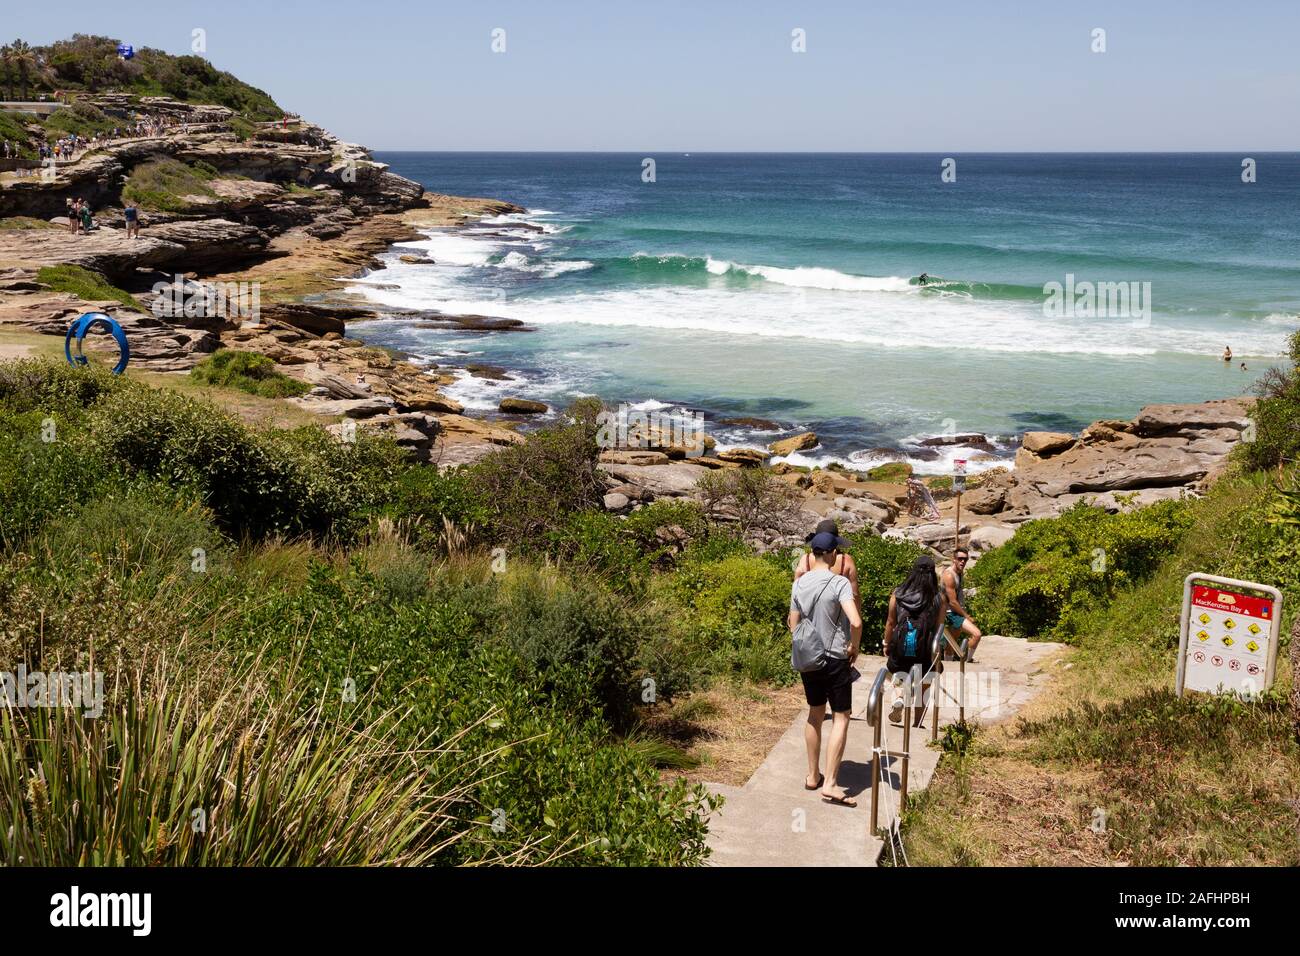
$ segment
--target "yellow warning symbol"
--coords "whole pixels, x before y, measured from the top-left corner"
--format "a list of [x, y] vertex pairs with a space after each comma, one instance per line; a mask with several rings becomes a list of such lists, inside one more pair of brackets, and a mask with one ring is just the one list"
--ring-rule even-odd
[[1255, 623], [1251, 623], [1248, 629], [1251, 634], [1257, 635], [1261, 632], [1261, 628]]
[[1231, 636], [1225, 635], [1222, 639], [1222, 643], [1226, 646], [1230, 647], [1234, 644], [1234, 640]]
[[1209, 615], [1203, 612], [1198, 619], [1200, 623], [1204, 624], [1208, 624], [1211, 619]]
[[1254, 652], [1259, 651], [1259, 646], [1253, 639], [1247, 643], [1246, 647], [1249, 651]]
[[1230, 630], [1236, 627], [1236, 623], [1230, 618], [1225, 618], [1224, 622], [1224, 626]]
[[1210, 636], [1207, 631], [1201, 630], [1196, 635], [1199, 640], [1203, 642], [1207, 640]]

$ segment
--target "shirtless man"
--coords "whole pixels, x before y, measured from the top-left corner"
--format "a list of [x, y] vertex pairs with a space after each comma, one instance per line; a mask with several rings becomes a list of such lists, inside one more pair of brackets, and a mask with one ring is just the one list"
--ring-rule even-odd
[[941, 575], [941, 587], [947, 605], [946, 622], [947, 629], [968, 635], [969, 639], [967, 662], [973, 662], [975, 651], [983, 634], [973, 622], [962, 601], [962, 590], [964, 571], [968, 561], [969, 553], [965, 547], [959, 547], [954, 553], [953, 564], [944, 569]]

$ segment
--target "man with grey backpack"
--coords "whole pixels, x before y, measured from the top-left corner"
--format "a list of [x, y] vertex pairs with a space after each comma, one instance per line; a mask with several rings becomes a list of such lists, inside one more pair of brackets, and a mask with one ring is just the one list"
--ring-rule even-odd
[[[852, 807], [857, 803], [838, 786], [837, 777], [845, 748], [852, 705], [853, 664], [859, 652], [862, 624], [849, 579], [833, 572], [839, 551], [849, 543], [832, 532], [820, 532], [812, 538], [812, 568], [793, 582], [788, 622], [792, 635], [792, 665], [801, 676], [809, 709], [805, 732], [809, 772], [804, 784], [806, 791], [821, 790], [823, 800]], [[828, 744], [827, 776], [820, 774], [821, 730], [829, 702], [833, 724]]]

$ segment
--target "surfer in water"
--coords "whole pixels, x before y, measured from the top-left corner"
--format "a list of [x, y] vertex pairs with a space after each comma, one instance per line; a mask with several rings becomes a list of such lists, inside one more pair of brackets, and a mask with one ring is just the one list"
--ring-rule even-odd
[[1225, 345], [1225, 349], [1222, 357], [1224, 362], [1231, 362], [1232, 358], [1232, 353], [1230, 347]]
[[929, 280], [928, 273], [923, 273], [917, 278], [918, 285], [925, 285]]

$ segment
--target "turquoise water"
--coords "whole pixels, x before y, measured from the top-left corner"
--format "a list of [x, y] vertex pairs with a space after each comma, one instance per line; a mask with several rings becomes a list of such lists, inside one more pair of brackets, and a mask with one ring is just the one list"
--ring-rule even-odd
[[[874, 462], [901, 450], [927, 458], [931, 470], [945, 470], [947, 459], [916, 450], [917, 438], [953, 430], [998, 436], [999, 454], [1008, 454], [1018, 433], [1031, 428], [1075, 429], [1100, 417], [1130, 417], [1145, 403], [1240, 395], [1282, 351], [1300, 309], [1300, 154], [1259, 154], [1257, 183], [1241, 182], [1241, 156], [1224, 154], [978, 155], [957, 158], [957, 181], [943, 183], [939, 155], [656, 155], [655, 182], [643, 182], [643, 155], [391, 153], [378, 157], [435, 192], [508, 198], [530, 210], [413, 244], [435, 258], [436, 266], [400, 264], [394, 249], [386, 268], [351, 286], [380, 306], [519, 317], [536, 332], [488, 335], [428, 329], [400, 319], [371, 325], [364, 336], [443, 365], [488, 361], [517, 371], [519, 378], [503, 385], [466, 378], [450, 390], [473, 411], [489, 411], [505, 393], [562, 405], [578, 395], [705, 412], [723, 445], [767, 440], [768, 435], [718, 424], [729, 416], [757, 416], [819, 432], [823, 444], [795, 460]], [[1047, 311], [1046, 283], [1135, 283], [1128, 310], [1107, 315]], [[1226, 343], [1237, 357], [1229, 366], [1218, 359]]]

